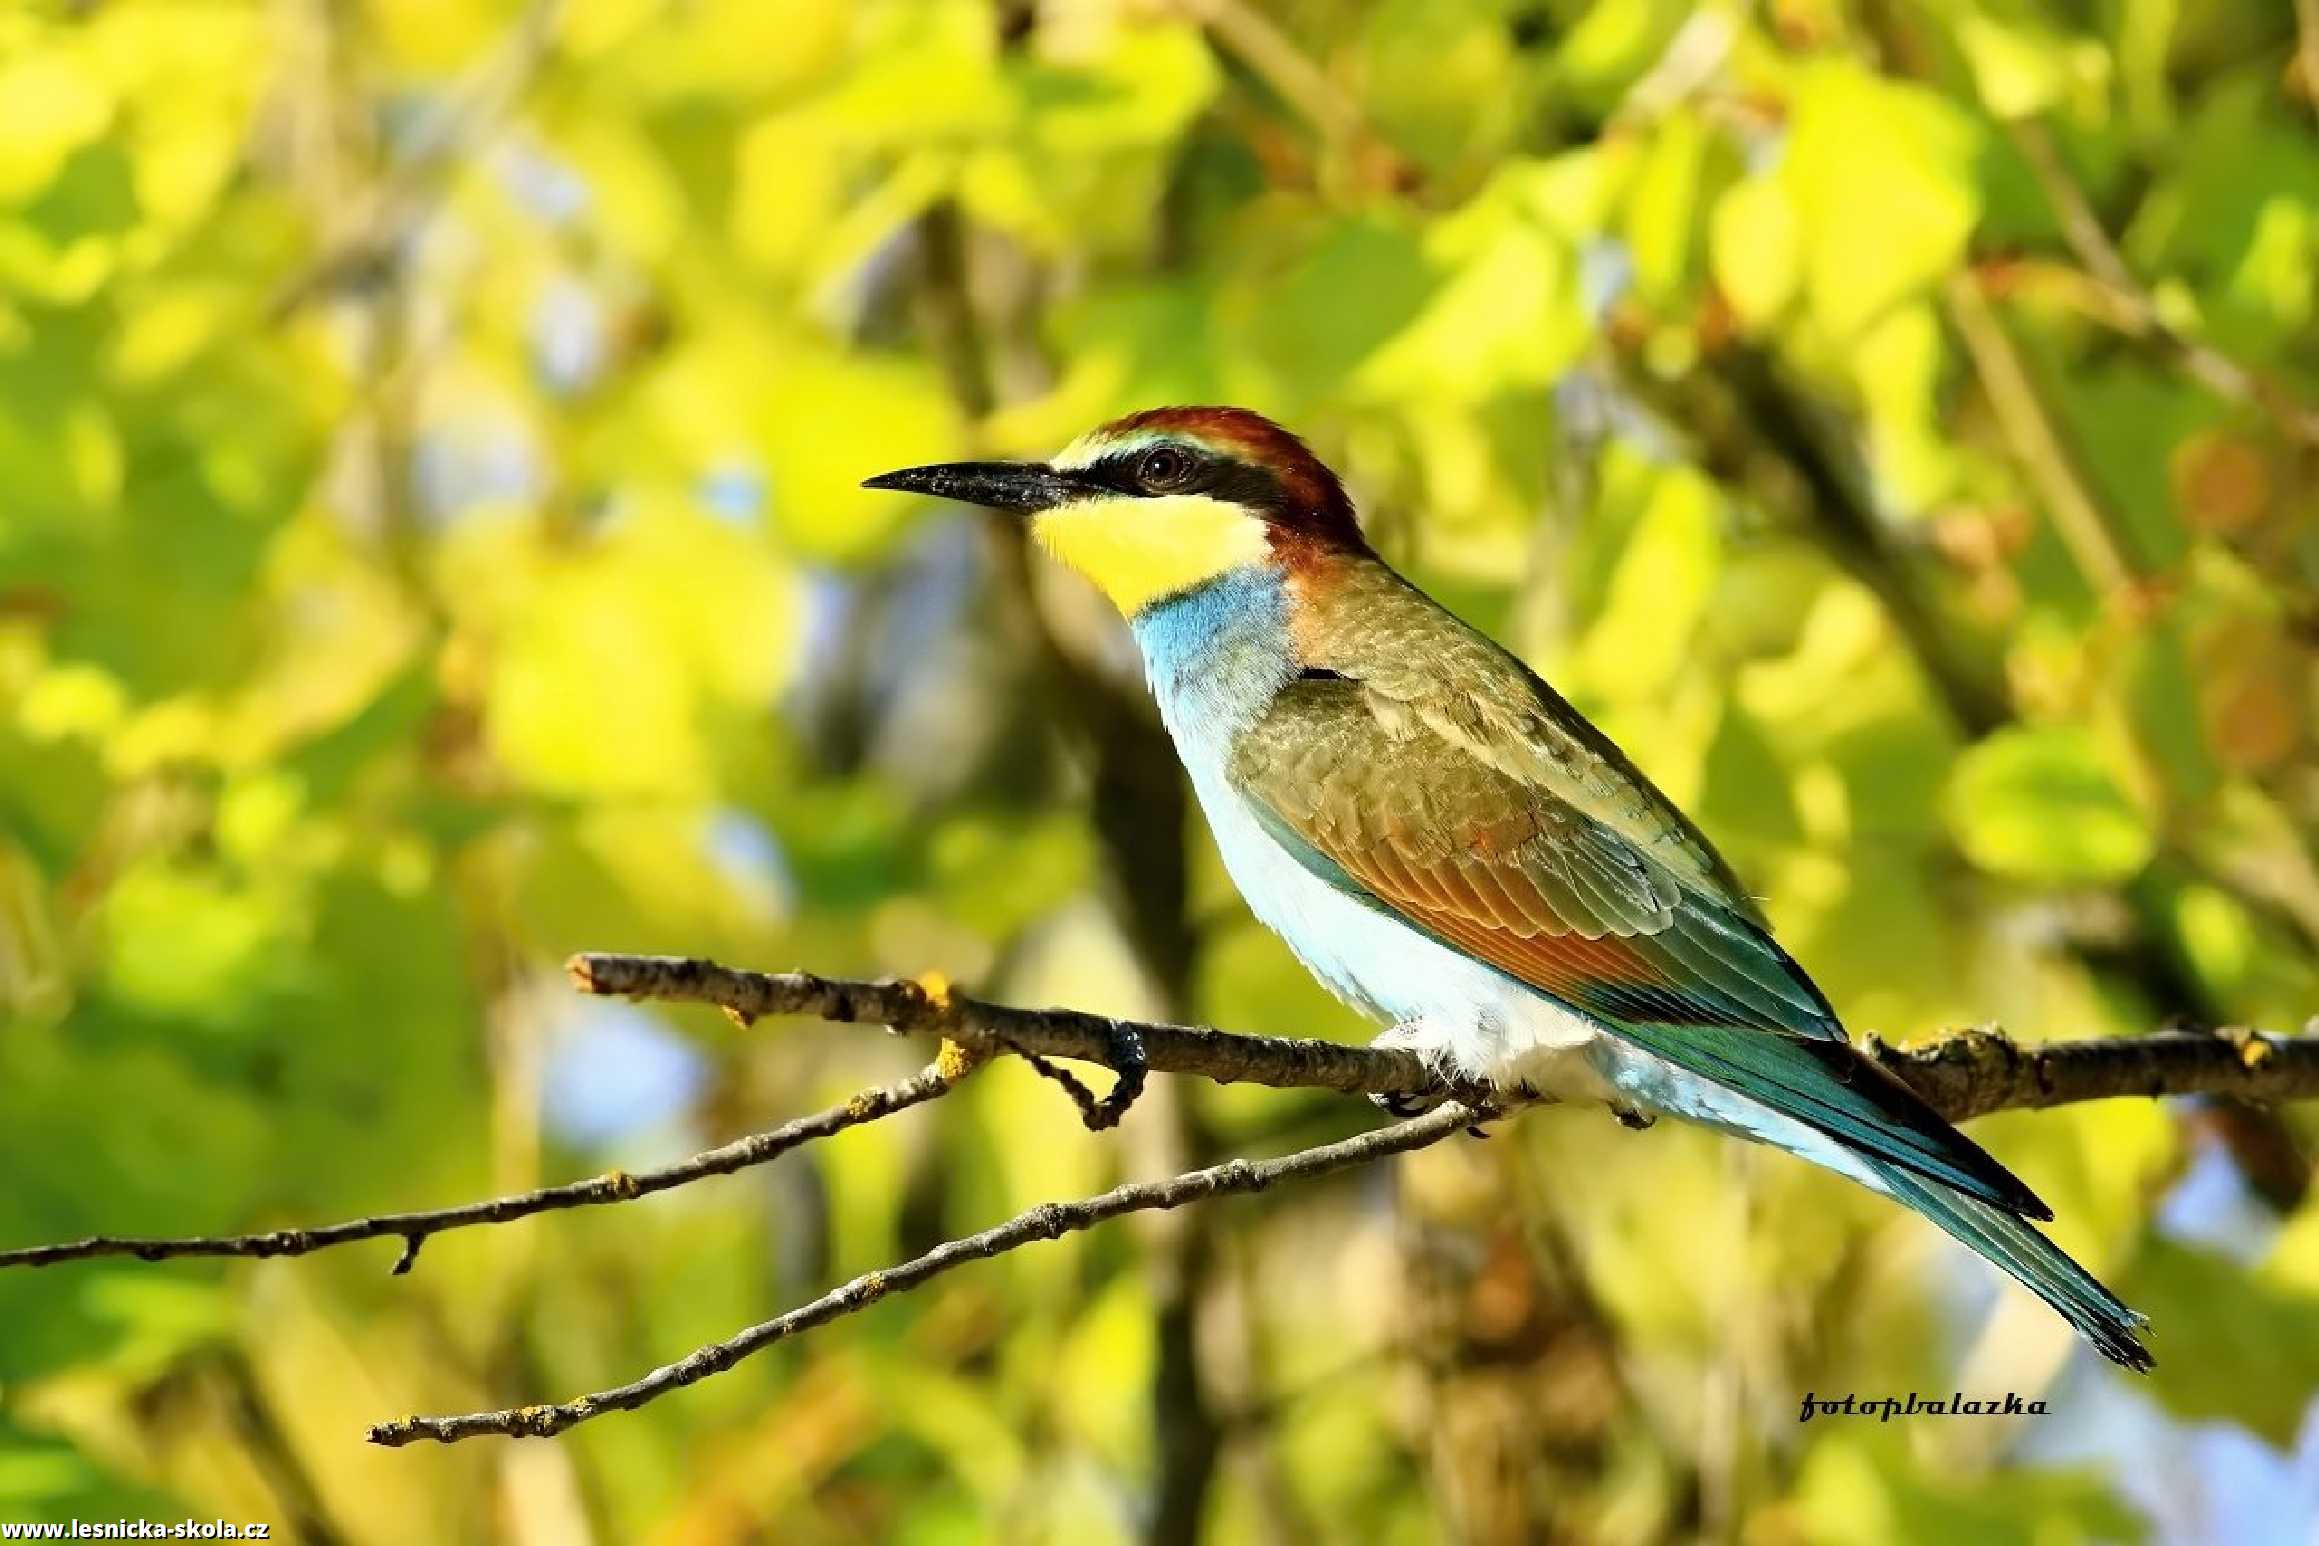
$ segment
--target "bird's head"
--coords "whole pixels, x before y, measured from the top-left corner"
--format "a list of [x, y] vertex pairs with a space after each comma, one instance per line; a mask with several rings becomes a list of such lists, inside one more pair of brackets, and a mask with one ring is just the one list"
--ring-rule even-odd
[[867, 480], [865, 487], [911, 491], [1025, 514], [1041, 546], [1094, 581], [1127, 616], [1234, 570], [1265, 565], [1291, 567], [1366, 548], [1339, 479], [1292, 434], [1252, 411], [1227, 407], [1169, 407], [1134, 413], [1084, 435], [1047, 463], [967, 462], [904, 469]]

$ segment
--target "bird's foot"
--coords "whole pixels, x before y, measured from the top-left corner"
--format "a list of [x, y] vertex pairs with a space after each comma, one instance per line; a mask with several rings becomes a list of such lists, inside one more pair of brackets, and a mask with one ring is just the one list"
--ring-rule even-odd
[[[1410, 1051], [1432, 1066], [1441, 1049], [1439, 1040], [1423, 1021], [1405, 1020], [1395, 1024], [1373, 1038], [1371, 1047]], [[1433, 1110], [1449, 1098], [1447, 1092], [1435, 1090], [1426, 1092], [1371, 1093], [1368, 1098], [1379, 1109], [1398, 1119], [1407, 1120]]]
[[[1517, 1107], [1538, 1102], [1544, 1098], [1539, 1090], [1526, 1081], [1499, 1090], [1497, 1094], [1485, 1100], [1479, 1109], [1484, 1120], [1506, 1116]], [[1489, 1136], [1479, 1121], [1465, 1129], [1468, 1135], [1476, 1139], [1483, 1139]], [[1469, 1103], [1474, 1097], [1468, 1096]]]
[[[1398, 1119], [1407, 1120], [1434, 1110], [1451, 1097], [1443, 1094], [1372, 1093], [1368, 1097], [1372, 1104]], [[1466, 1127], [1466, 1133], [1474, 1139], [1485, 1139], [1489, 1136], [1479, 1122]]]

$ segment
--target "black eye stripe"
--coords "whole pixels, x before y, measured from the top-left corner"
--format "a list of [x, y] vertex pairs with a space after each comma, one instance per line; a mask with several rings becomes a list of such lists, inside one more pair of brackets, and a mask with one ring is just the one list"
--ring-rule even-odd
[[[1160, 492], [1173, 493], [1193, 491], [1204, 485], [1217, 465], [1217, 459], [1205, 452], [1173, 443], [1141, 446], [1111, 453], [1100, 459], [1090, 470], [1103, 485], [1133, 495], [1151, 498]], [[1166, 490], [1157, 490], [1148, 485], [1143, 475], [1147, 460], [1158, 452], [1170, 453], [1178, 462], [1179, 470], [1172, 472]]]
[[1285, 513], [1288, 503], [1286, 493], [1278, 477], [1270, 469], [1239, 462], [1221, 462], [1202, 491], [1212, 496], [1268, 513]]
[[[1279, 480], [1269, 469], [1220, 456], [1199, 447], [1170, 442], [1160, 445], [1144, 445], [1107, 454], [1079, 471], [1076, 476], [1118, 493], [1136, 497], [1158, 497], [1175, 494], [1200, 493], [1267, 512], [1284, 511], [1287, 498]], [[1184, 459], [1186, 470], [1170, 479], [1166, 488], [1150, 488], [1139, 475], [1146, 457], [1163, 448]]]
[[1124, 494], [1141, 496], [1146, 493], [1134, 475], [1142, 454], [1140, 450], [1109, 453], [1080, 470], [1077, 476], [1095, 484]]

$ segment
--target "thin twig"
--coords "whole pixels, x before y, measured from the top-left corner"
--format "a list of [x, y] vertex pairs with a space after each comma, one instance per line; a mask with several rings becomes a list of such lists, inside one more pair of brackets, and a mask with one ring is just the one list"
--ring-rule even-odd
[[1244, 0], [1180, 0], [1178, 11], [1211, 30], [1218, 42], [1330, 141], [1352, 142], [1365, 133], [1362, 107], [1272, 19]]
[[[837, 1022], [877, 1021], [898, 1032], [942, 1034], [943, 1054], [915, 1079], [863, 1092], [846, 1104], [641, 1175], [616, 1174], [446, 1210], [388, 1215], [315, 1229], [226, 1237], [88, 1240], [0, 1252], [0, 1266], [37, 1266], [98, 1256], [288, 1256], [360, 1240], [399, 1236], [405, 1244], [393, 1270], [406, 1272], [432, 1233], [561, 1208], [616, 1202], [763, 1162], [791, 1148], [942, 1095], [995, 1050], [1065, 1057], [1119, 1068], [1126, 1086], [1140, 1067], [1283, 1086], [1391, 1094], [1426, 1091], [1446, 1098], [1418, 1119], [1270, 1161], [1236, 1160], [1155, 1182], [1132, 1183], [1078, 1202], [1044, 1204], [994, 1228], [946, 1243], [882, 1273], [873, 1273], [628, 1384], [557, 1405], [403, 1420], [374, 1427], [371, 1441], [391, 1447], [426, 1439], [448, 1442], [479, 1435], [549, 1436], [606, 1411], [630, 1409], [723, 1370], [761, 1348], [857, 1310], [960, 1265], [1138, 1211], [1173, 1208], [1216, 1195], [1243, 1193], [1425, 1146], [1504, 1111], [1503, 1101], [1434, 1080], [1408, 1052], [1119, 1021], [1074, 1012], [997, 1006], [916, 982], [876, 982], [739, 971], [700, 959], [598, 954], [574, 957], [568, 970], [585, 991], [718, 1004], [744, 1022], [769, 1013], [809, 1014]], [[2319, 1097], [2319, 1036], [2283, 1037], [2236, 1029], [2024, 1046], [1993, 1030], [1964, 1031], [1915, 1049], [1895, 1049], [1871, 1037], [1863, 1050], [1954, 1121], [2006, 1108], [2041, 1108], [2112, 1096], [2209, 1095], [2264, 1102]]]
[[2012, 126], [2011, 136], [2052, 207], [2064, 239], [2094, 281], [2101, 286], [2122, 329], [2163, 349], [2186, 371], [2216, 394], [2260, 408], [2293, 438], [2319, 445], [2319, 412], [2295, 401], [2273, 382], [2233, 360], [2209, 344], [2181, 332], [2167, 322], [2157, 300], [2132, 272], [2043, 123], [2026, 119]]
[[1405, 190], [1416, 181], [1417, 167], [1377, 133], [1358, 102], [1274, 20], [1247, 0], [1177, 0], [1177, 12], [1205, 27], [1220, 50], [1236, 59], [1312, 126], [1326, 146], [1352, 152], [1355, 169], [1385, 186]]
[[549, 57], [563, 0], [530, 0], [499, 45], [474, 73], [454, 86], [409, 137], [401, 163], [344, 218], [318, 254], [275, 290], [266, 311], [277, 322], [313, 300], [345, 288], [363, 288], [400, 261], [437, 210], [452, 179], [502, 128]]
[[953, 1240], [891, 1268], [862, 1275], [818, 1299], [708, 1346], [630, 1383], [563, 1403], [440, 1417], [417, 1416], [373, 1427], [369, 1441], [392, 1448], [423, 1440], [450, 1442], [483, 1435], [549, 1437], [606, 1412], [632, 1409], [717, 1373], [776, 1342], [869, 1307], [893, 1292], [910, 1290], [947, 1271], [1030, 1244], [1081, 1231], [1128, 1213], [1178, 1207], [1217, 1196], [1260, 1192], [1281, 1181], [1318, 1175], [1438, 1143], [1491, 1113], [1452, 1101], [1419, 1118], [1271, 1160], [1236, 1159], [1160, 1181], [1128, 1183], [1081, 1201], [1044, 1203], [990, 1229]]
[[1008, 1043], [1008, 1050], [1016, 1053], [1041, 1077], [1059, 1085], [1071, 1099], [1088, 1131], [1102, 1131], [1115, 1127], [1142, 1092], [1150, 1066], [1141, 1053], [1140, 1038], [1131, 1027], [1122, 1026], [1122, 1039], [1107, 1062], [1116, 1068], [1116, 1080], [1111, 1091], [1099, 1098], [1081, 1081], [1069, 1071], [1037, 1053]]
[[2045, 405], [2025, 362], [1974, 278], [1962, 273], [1950, 277], [1943, 290], [1946, 308], [1994, 410], [2003, 435], [2055, 522], [2055, 529], [2090, 587], [2106, 599], [2133, 586], [2137, 570], [2108, 514], [2096, 497]]
[[[164, 1238], [98, 1237], [0, 1251], [0, 1267], [37, 1267], [101, 1257], [289, 1257], [372, 1239], [400, 1238], [405, 1246], [393, 1270], [408, 1272], [424, 1239], [449, 1230], [510, 1221], [547, 1211], [617, 1203], [769, 1161], [801, 1145], [937, 1098], [987, 1056], [1006, 1051], [1072, 1059], [1133, 1073], [1132, 1048], [1140, 1044], [1149, 1070], [1271, 1086], [1355, 1093], [1435, 1095], [1478, 1105], [1491, 1099], [1486, 1089], [1442, 1083], [1406, 1050], [1233, 1034], [1205, 1028], [1126, 1022], [1069, 1010], [1033, 1010], [993, 1004], [908, 981], [870, 981], [749, 972], [688, 958], [594, 954], [570, 962], [573, 980], [589, 992], [720, 1005], [744, 1019], [784, 1012], [946, 1038], [942, 1056], [912, 1080], [862, 1091], [846, 1103], [647, 1172], [610, 1174], [450, 1208], [379, 1215], [312, 1228], [239, 1235]], [[1977, 1028], [1904, 1049], [1870, 1037], [1862, 1049], [1954, 1122], [2005, 1109], [2036, 1109], [2111, 1097], [2221, 1096], [2268, 1104], [2319, 1097], [2319, 1036], [2169, 1031], [2139, 1037], [2027, 1044]]]
[[449, 1230], [511, 1221], [544, 1212], [618, 1203], [768, 1162], [805, 1144], [896, 1113], [945, 1094], [979, 1063], [980, 1056], [966, 1048], [947, 1046], [931, 1065], [909, 1080], [861, 1091], [844, 1103], [700, 1153], [662, 1168], [634, 1173], [617, 1172], [444, 1209], [377, 1215], [319, 1227], [238, 1235], [170, 1238], [92, 1237], [74, 1241], [0, 1251], [0, 1268], [41, 1266], [102, 1257], [130, 1256], [149, 1261], [191, 1257], [255, 1257], [296, 1256], [366, 1240], [401, 1237], [405, 1245], [391, 1272], [408, 1273], [425, 1239]]
[[2315, 114], [2319, 114], [2319, 0], [2295, 0], [2295, 12], [2297, 20], [2297, 48], [2301, 91]]

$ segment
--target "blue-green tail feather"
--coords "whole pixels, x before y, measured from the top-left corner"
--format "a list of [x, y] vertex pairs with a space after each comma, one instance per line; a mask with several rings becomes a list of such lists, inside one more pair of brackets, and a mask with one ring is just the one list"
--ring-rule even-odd
[[2148, 1322], [2027, 1222], [1976, 1198], [1963, 1195], [1898, 1166], [1880, 1165], [1888, 1193], [1941, 1227], [1947, 1233], [2015, 1278], [2056, 1310], [2108, 1359], [2142, 1373], [2152, 1368], [2155, 1361], [2136, 1335]]
[[1613, 1025], [1618, 1041], [1597, 1054], [1597, 1068], [1613, 1086], [1642, 1103], [1769, 1143], [1858, 1180], [1914, 1210], [2037, 1294], [2110, 1359], [2135, 1370], [2149, 1370], [2153, 1361], [2135, 1334], [2145, 1321], [2021, 1217], [2032, 1208], [2051, 1217], [2024, 1185], [1893, 1079], [1841, 1042], [1800, 1040], [1761, 1031], [1620, 1021]]
[[1767, 1029], [1605, 1019], [1619, 1037], [1657, 1057], [1836, 1138], [1865, 1155], [1899, 1166], [1975, 1197], [2009, 1213], [2050, 1220], [2052, 1211], [2021, 1181], [1929, 1107], [1920, 1096], [1842, 1041], [1798, 1036]]

